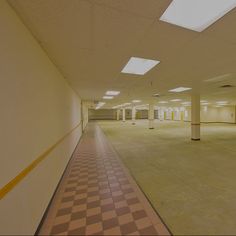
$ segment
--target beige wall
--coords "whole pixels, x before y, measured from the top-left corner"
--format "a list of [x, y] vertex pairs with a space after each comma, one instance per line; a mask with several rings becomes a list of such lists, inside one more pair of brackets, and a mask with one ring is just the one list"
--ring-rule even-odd
[[136, 110], [136, 118], [139, 119], [148, 119], [148, 110]]
[[[220, 107], [208, 106], [206, 111], [204, 107], [205, 106], [201, 106], [201, 122], [219, 122], [236, 123], [235, 108], [235, 106], [224, 106]], [[100, 109], [96, 110], [93, 109], [89, 110], [89, 119], [94, 120], [103, 120], [101, 119], [108, 120], [116, 120], [116, 110], [110, 109]], [[147, 119], [148, 117], [148, 111], [146, 110], [137, 110], [136, 113], [136, 118], [139, 119]], [[191, 107], [185, 107], [185, 111], [183, 111], [184, 115], [184, 121], [191, 121]], [[180, 121], [181, 119], [181, 114], [182, 110], [177, 112], [175, 108], [173, 109], [174, 113], [174, 120], [176, 121]], [[131, 119], [131, 111], [130, 109], [126, 109], [126, 119]], [[172, 120], [172, 111], [167, 111], [166, 119], [168, 120]], [[120, 119], [122, 119], [122, 110], [120, 113]]]
[[94, 109], [90, 109], [89, 112], [89, 119], [92, 120], [115, 120], [116, 118], [116, 110], [112, 109], [100, 109], [96, 110]]
[[204, 110], [204, 108], [201, 109], [201, 121], [204, 122], [220, 122], [235, 123], [235, 106], [225, 106], [223, 107], [218, 108], [216, 107], [207, 107], [207, 110]]
[[[201, 108], [201, 122], [221, 122], [232, 123], [236, 123], [235, 108], [235, 106], [223, 106], [221, 107], [207, 106], [207, 110], [206, 111], [203, 105]], [[191, 121], [191, 109], [192, 108], [188, 107], [186, 109], [188, 113], [188, 117], [185, 117], [185, 121]]]
[[89, 103], [84, 101], [82, 103], [82, 118], [83, 130], [85, 129], [88, 122], [88, 115]]
[[[8, 4], [4, 0], [0, 0], [0, 7], [0, 115], [0, 148], [1, 152], [0, 161], [0, 189], [4, 186], [35, 160], [41, 154], [54, 144], [67, 133], [80, 123], [81, 119], [81, 100], [69, 86], [62, 76], [51, 62]], [[0, 234], [30, 235], [34, 234], [69, 159], [82, 133], [81, 125], [75, 130], [61, 143], [35, 168], [0, 201]]]
[[191, 119], [191, 107], [185, 107], [184, 116], [184, 121], [189, 121], [190, 123]]
[[[116, 120], [117, 118], [117, 114], [116, 116], [117, 110], [113, 109], [97, 109], [99, 110], [90, 109], [89, 112], [89, 119], [92, 120]], [[146, 110], [136, 110], [136, 119], [147, 119], [148, 117], [148, 111]], [[131, 119], [131, 109], [126, 109], [126, 119]], [[122, 109], [120, 112], [120, 119], [122, 119]]]

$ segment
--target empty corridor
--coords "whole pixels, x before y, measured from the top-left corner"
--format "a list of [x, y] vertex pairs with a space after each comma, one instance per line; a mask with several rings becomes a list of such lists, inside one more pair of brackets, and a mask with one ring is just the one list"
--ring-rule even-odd
[[134, 181], [120, 161], [115, 152], [106, 139], [100, 128], [94, 123], [90, 123], [75, 151], [71, 160], [60, 183], [41, 228], [38, 234], [66, 235], [64, 234], [75, 235], [90, 235], [94, 234], [101, 235], [126, 235], [130, 234], [139, 235], [168, 235], [169, 232], [152, 208]]

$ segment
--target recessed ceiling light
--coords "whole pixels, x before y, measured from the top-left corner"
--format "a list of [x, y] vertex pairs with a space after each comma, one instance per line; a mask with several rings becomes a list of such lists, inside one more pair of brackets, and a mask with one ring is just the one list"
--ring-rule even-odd
[[124, 73], [140, 75], [143, 75], [153, 68], [155, 66], [160, 63], [160, 61], [147, 59], [135, 57], [131, 57], [127, 64], [125, 66], [122, 70], [121, 72]]
[[204, 106], [205, 105], [210, 105], [210, 103], [208, 102], [203, 102], [200, 104]]
[[117, 105], [112, 107], [114, 109], [119, 109], [123, 106], [121, 105]]
[[236, 0], [173, 0], [169, 6], [161, 17], [160, 20], [189, 29], [199, 32], [203, 31], [205, 29], [222, 17], [231, 10], [236, 7]]
[[173, 102], [178, 102], [183, 100], [181, 99], [173, 99], [169, 101]]
[[207, 103], [207, 101], [205, 100], [200, 100], [201, 103]]
[[102, 106], [105, 105], [105, 102], [100, 102], [96, 105], [98, 106]]
[[229, 104], [228, 103], [228, 101], [217, 101], [216, 104], [221, 105]]
[[152, 95], [154, 96], [152, 97], [159, 97], [161, 95], [157, 93]]
[[115, 96], [120, 94], [120, 91], [108, 91], [107, 90], [106, 95], [112, 96]]
[[215, 103], [228, 103], [228, 101], [218, 101]]
[[168, 103], [167, 101], [166, 101], [161, 101], [157, 103], [163, 104]]
[[131, 105], [131, 103], [124, 103], [123, 105], [127, 106], [125, 105]]
[[103, 99], [113, 99], [115, 97], [111, 96], [103, 96]]
[[132, 100], [133, 103], [137, 103], [141, 102], [141, 100]]
[[169, 92], [181, 92], [193, 89], [191, 88], [183, 87], [179, 87], [174, 89], [169, 90]]
[[224, 75], [220, 75], [209, 79], [204, 80], [204, 82], [218, 82], [226, 80], [232, 75], [230, 74], [222, 74]]
[[136, 109], [148, 109], [149, 104], [142, 104], [137, 106], [136, 105]]
[[96, 110], [101, 108], [101, 107], [105, 105], [105, 102], [99, 102], [96, 106], [95, 110], [96, 108]]
[[191, 105], [191, 102], [183, 102], [180, 104], [185, 105]]
[[142, 105], [138, 105], [135, 107], [140, 107], [149, 106], [149, 104], [140, 104]]

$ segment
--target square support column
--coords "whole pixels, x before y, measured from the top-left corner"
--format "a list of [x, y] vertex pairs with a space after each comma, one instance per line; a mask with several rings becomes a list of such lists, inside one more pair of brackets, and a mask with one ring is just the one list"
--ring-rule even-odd
[[136, 109], [133, 105], [132, 110], [132, 125], [135, 125]]
[[149, 104], [148, 118], [149, 120], [149, 129], [154, 129], [154, 105], [153, 104]]
[[191, 99], [191, 139], [197, 141], [195, 140], [200, 140], [200, 95], [198, 94], [192, 94]]
[[122, 120], [124, 123], [126, 119], [125, 112], [125, 108], [123, 108], [122, 111]]

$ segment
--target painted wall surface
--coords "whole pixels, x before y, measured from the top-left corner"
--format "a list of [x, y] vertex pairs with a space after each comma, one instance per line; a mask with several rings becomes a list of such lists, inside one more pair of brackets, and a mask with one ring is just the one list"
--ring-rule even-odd
[[148, 119], [148, 110], [136, 110], [136, 118], [139, 119]]
[[158, 119], [159, 117], [159, 111], [158, 110], [154, 110], [154, 119]]
[[78, 142], [82, 132], [81, 121], [81, 100], [69, 86], [61, 75], [6, 1], [0, 0], [0, 7], [0, 109], [0, 148], [1, 152], [0, 161], [0, 189], [4, 186], [21, 172], [50, 147], [79, 124], [81, 125], [71, 133], [37, 166], [3, 198], [0, 201], [0, 234], [3, 235], [11, 234], [16, 235], [33, 235], [35, 232], [55, 189], [76, 145]]
[[189, 121], [190, 123], [191, 119], [191, 107], [187, 106], [189, 107], [185, 107], [184, 116], [184, 121]]
[[[89, 109], [89, 119], [92, 120], [116, 120], [117, 118], [117, 110], [113, 109], [100, 109], [96, 110], [92, 109]], [[148, 117], [148, 110], [136, 110], [136, 119], [147, 119]], [[126, 120], [131, 119], [132, 115], [131, 109], [126, 109]], [[122, 111], [121, 109], [120, 116], [120, 121], [122, 118]]]
[[100, 109], [96, 110], [94, 109], [89, 109], [89, 120], [115, 120], [116, 118], [116, 110], [112, 109]]
[[[236, 123], [235, 121], [236, 117], [235, 112], [235, 106], [225, 106], [219, 107], [209, 106], [208, 105], [206, 109], [204, 106], [201, 106], [201, 122], [221, 122], [232, 123]], [[186, 115], [184, 120], [187, 121], [191, 121], [191, 109], [190, 107], [186, 107], [186, 111], [185, 114], [188, 114]]]
[[[220, 107], [208, 106], [207, 109], [203, 106], [201, 106], [201, 122], [220, 122], [235, 123], [236, 116], [235, 115], [235, 106], [224, 106]], [[164, 119], [164, 112], [165, 114], [165, 119], [168, 120], [180, 121], [182, 120], [187, 121], [191, 121], [191, 107], [179, 108], [175, 108], [169, 109], [171, 108], [158, 110], [160, 111], [155, 110], [156, 118], [160, 119]], [[89, 110], [89, 119], [94, 120], [116, 120], [116, 113], [117, 111], [113, 109], [100, 109], [96, 110], [93, 109]], [[136, 119], [147, 119], [148, 117], [148, 110], [136, 110]], [[130, 109], [126, 109], [126, 118], [127, 120], [131, 119], [131, 111]], [[120, 119], [122, 119], [122, 112], [120, 112]]]
[[125, 111], [127, 121], [128, 120], [132, 119], [132, 109], [126, 109]]
[[86, 102], [82, 102], [82, 122], [83, 130], [85, 129], [88, 122], [88, 116], [89, 104]]
[[215, 107], [210, 107], [210, 106], [206, 108], [208, 109], [204, 109], [204, 107], [201, 108], [201, 121], [204, 122], [221, 122], [234, 123], [235, 121], [235, 106], [231, 106]]

